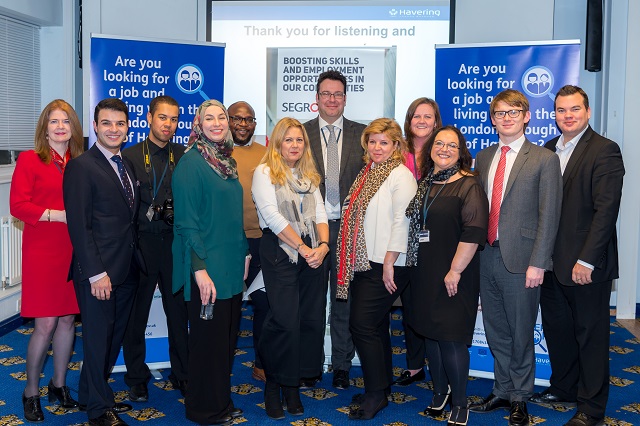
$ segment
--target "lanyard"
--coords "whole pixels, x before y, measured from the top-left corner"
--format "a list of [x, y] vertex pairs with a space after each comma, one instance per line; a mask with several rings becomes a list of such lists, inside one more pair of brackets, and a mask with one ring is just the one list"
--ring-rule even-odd
[[167, 163], [166, 163], [159, 183], [156, 183], [156, 176], [155, 169], [151, 161], [151, 167], [153, 174], [154, 179], [153, 180], [152, 202], [154, 202], [159, 190], [160, 186], [161, 186], [167, 170], [168, 168], [169, 163], [167, 160]]
[[444, 188], [448, 182], [450, 178], [450, 176], [441, 187], [431, 201], [427, 204], [429, 196], [433, 183], [429, 185], [425, 194], [423, 205], [423, 213], [422, 230], [426, 230], [426, 223], [428, 211], [431, 206], [440, 193]]

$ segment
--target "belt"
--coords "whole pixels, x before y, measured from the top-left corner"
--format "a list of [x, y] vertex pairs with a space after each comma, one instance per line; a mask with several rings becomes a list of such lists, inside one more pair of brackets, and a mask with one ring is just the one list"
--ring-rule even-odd
[[341, 219], [329, 219], [328, 222], [331, 223], [340, 223]]
[[492, 243], [494, 244], [490, 244], [487, 240], [487, 245], [489, 245], [489, 246], [498, 248], [500, 247], [499, 240], [496, 240]]

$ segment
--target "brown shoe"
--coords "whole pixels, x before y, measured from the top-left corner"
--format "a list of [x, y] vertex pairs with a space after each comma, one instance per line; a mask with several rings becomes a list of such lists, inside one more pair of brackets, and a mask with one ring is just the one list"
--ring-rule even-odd
[[252, 376], [254, 379], [259, 381], [266, 382], [266, 377], [263, 369], [257, 368], [259, 367], [254, 367], [253, 369]]

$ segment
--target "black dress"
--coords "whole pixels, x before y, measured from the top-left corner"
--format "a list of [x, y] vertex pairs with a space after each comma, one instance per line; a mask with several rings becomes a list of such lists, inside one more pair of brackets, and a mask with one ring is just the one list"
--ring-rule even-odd
[[[487, 231], [489, 210], [487, 196], [478, 178], [474, 176], [466, 176], [445, 185], [433, 184], [427, 202], [428, 210], [425, 228], [430, 231], [430, 242], [419, 244], [417, 266], [410, 268], [411, 295], [411, 323], [419, 334], [430, 339], [461, 342], [471, 345], [477, 313], [479, 293], [479, 257], [477, 252], [461, 275], [457, 295], [449, 297], [443, 280], [449, 271], [459, 242], [474, 243], [479, 244], [479, 250], [483, 248], [487, 237]], [[423, 223], [424, 208], [420, 210], [420, 224]]]

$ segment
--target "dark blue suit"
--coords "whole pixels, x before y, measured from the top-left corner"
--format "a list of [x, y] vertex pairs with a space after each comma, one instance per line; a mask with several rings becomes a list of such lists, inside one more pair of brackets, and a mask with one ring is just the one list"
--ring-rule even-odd
[[[107, 378], [117, 358], [133, 302], [138, 279], [138, 267], [143, 264], [136, 245], [137, 238], [135, 226], [139, 200], [139, 190], [133, 169], [125, 158], [124, 163], [133, 185], [135, 203], [132, 210], [129, 206], [120, 177], [114, 170], [105, 155], [95, 146], [69, 163], [65, 171], [63, 183], [63, 193], [69, 231], [74, 251], [71, 271], [82, 318], [84, 358], [79, 387], [79, 402], [87, 407], [89, 420], [98, 417], [115, 405], [112, 388], [107, 384]], [[91, 294], [89, 278], [106, 271], [113, 287], [109, 300], [99, 300]]]

